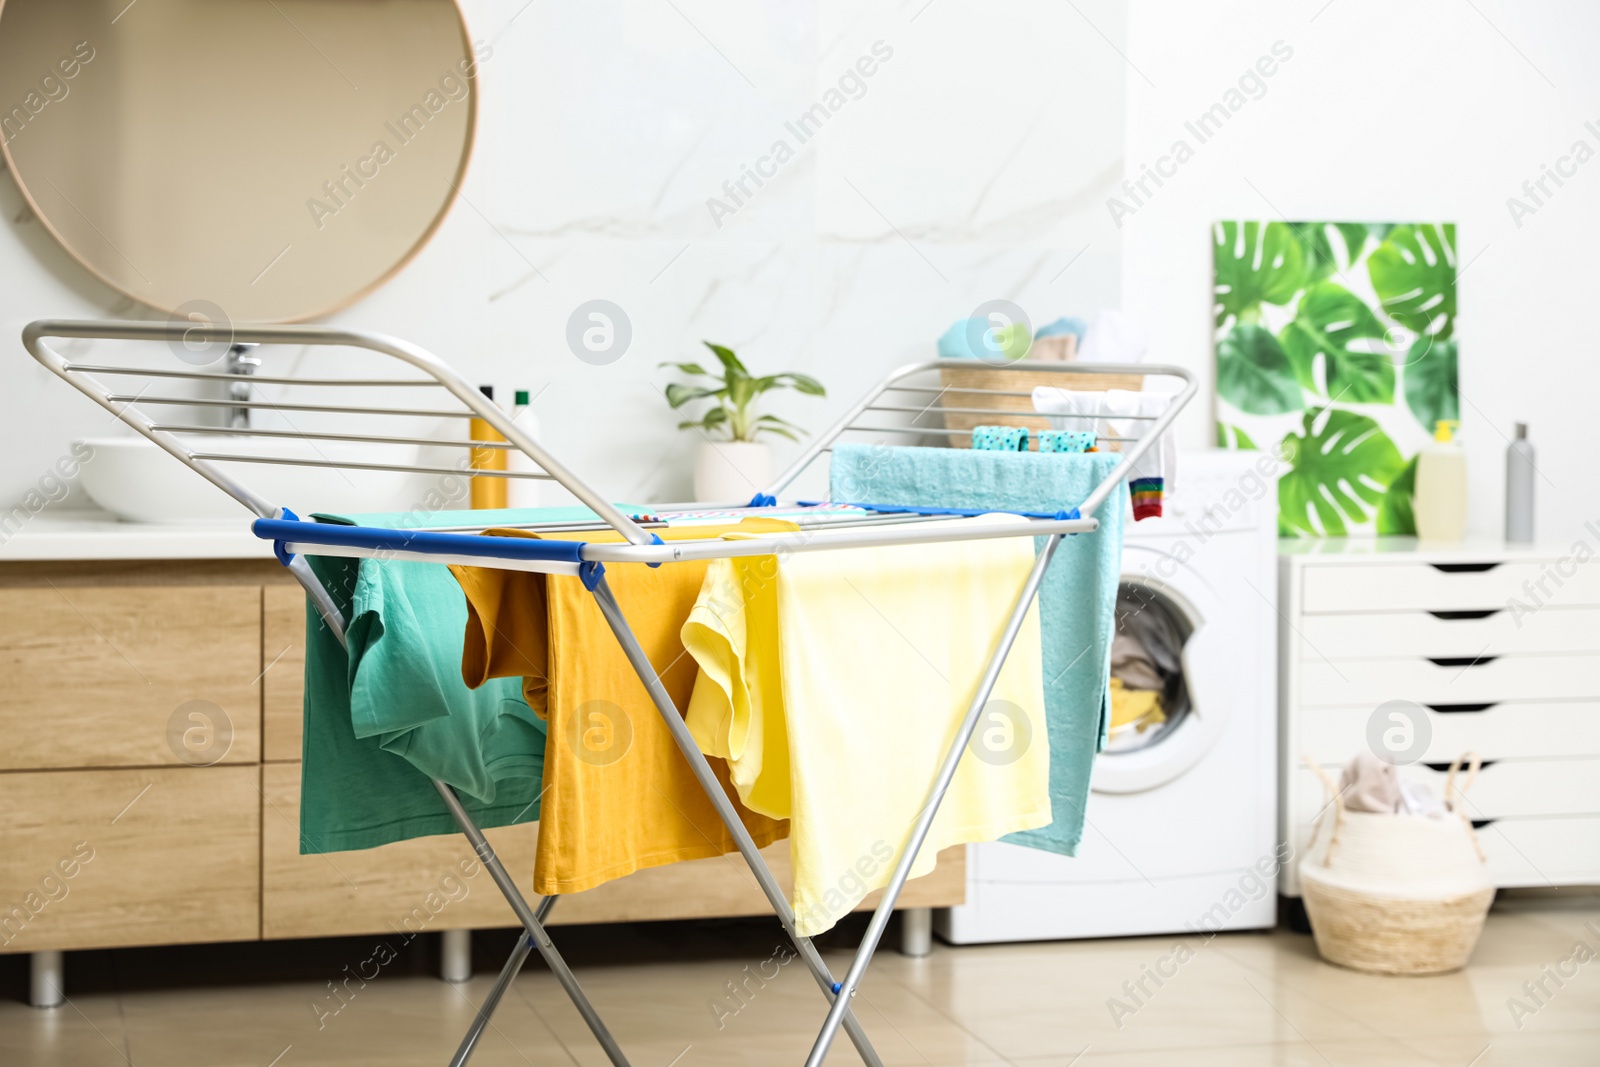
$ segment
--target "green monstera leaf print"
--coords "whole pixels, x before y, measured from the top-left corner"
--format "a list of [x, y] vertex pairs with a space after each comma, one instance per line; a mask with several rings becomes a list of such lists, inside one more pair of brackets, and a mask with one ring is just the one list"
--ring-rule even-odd
[[1220, 328], [1231, 320], [1252, 322], [1258, 317], [1261, 303], [1288, 305], [1304, 281], [1304, 250], [1299, 239], [1286, 223], [1221, 222], [1214, 225], [1215, 323]]
[[1439, 340], [1448, 340], [1453, 334], [1456, 311], [1456, 257], [1454, 224], [1416, 224], [1396, 226], [1367, 260], [1369, 276], [1385, 312], [1399, 324], [1416, 333], [1435, 336]]
[[1439, 420], [1459, 420], [1458, 359], [1458, 342], [1454, 340], [1443, 341], [1423, 335], [1416, 340], [1407, 354], [1402, 376], [1406, 404], [1423, 428], [1431, 433]]
[[1235, 325], [1217, 345], [1217, 386], [1219, 394], [1233, 406], [1247, 413], [1261, 415], [1283, 414], [1304, 408], [1303, 395], [1287, 356], [1271, 332], [1259, 326], [1241, 323]]
[[1369, 307], [1357, 296], [1333, 282], [1320, 282], [1306, 289], [1297, 306], [1295, 319], [1281, 331], [1279, 338], [1301, 387], [1337, 402], [1392, 404], [1394, 400], [1395, 370], [1393, 361], [1383, 343], [1385, 328]]
[[1224, 423], [1218, 422], [1216, 429], [1216, 439], [1217, 447], [1224, 449], [1237, 450], [1258, 450], [1258, 446], [1242, 428]]
[[1290, 469], [1279, 480], [1280, 528], [1299, 536], [1345, 536], [1350, 526], [1367, 524], [1392, 483], [1398, 478], [1406, 464], [1394, 444], [1373, 419], [1347, 411], [1329, 408], [1308, 409], [1302, 420], [1302, 434], [1285, 436], [1279, 448]]
[[[1303, 246], [1305, 265], [1305, 283], [1309, 284], [1326, 279], [1331, 275], [1349, 270], [1360, 258], [1368, 238], [1368, 225], [1359, 223], [1290, 223]], [[1333, 233], [1339, 234], [1339, 243], [1333, 239]]]
[[1376, 517], [1376, 530], [1379, 535], [1411, 536], [1415, 534], [1414, 508], [1415, 478], [1417, 461], [1414, 457], [1390, 485], [1379, 504]]

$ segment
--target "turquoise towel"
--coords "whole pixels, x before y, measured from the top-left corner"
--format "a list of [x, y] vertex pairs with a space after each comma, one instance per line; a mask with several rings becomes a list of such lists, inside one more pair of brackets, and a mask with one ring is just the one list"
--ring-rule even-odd
[[[1127, 492], [1124, 483], [1096, 513], [1102, 525], [1097, 533], [1066, 537], [1046, 573], [1039, 594], [1053, 823], [1048, 827], [1009, 835], [1005, 841], [1073, 856], [1080, 841], [1094, 755], [1105, 745], [1107, 691]], [[837, 444], [831, 456], [830, 495], [834, 501], [1047, 512], [1076, 507], [1115, 466], [1121, 457], [1112, 453], [1057, 454], [984, 452], [966, 449]]]
[[940, 359], [978, 359], [994, 364], [1016, 361], [1025, 357], [1032, 342], [1025, 325], [1018, 323], [996, 329], [986, 320], [969, 318], [957, 321], [937, 341], [937, 354]]
[[[453, 786], [481, 828], [538, 820], [547, 725], [523, 702], [521, 678], [495, 679], [475, 691], [464, 686], [460, 666], [467, 615], [465, 596], [444, 564], [312, 556], [309, 561], [347, 619], [348, 653], [314, 612], [308, 612], [301, 807], [301, 852], [316, 853], [368, 848], [408, 838], [453, 832], [458, 828], [429, 780], [437, 777]], [[426, 515], [316, 516], [320, 521], [400, 528], [485, 522], [484, 512], [451, 512]], [[495, 513], [494, 521], [519, 522], [593, 519], [585, 507]]]

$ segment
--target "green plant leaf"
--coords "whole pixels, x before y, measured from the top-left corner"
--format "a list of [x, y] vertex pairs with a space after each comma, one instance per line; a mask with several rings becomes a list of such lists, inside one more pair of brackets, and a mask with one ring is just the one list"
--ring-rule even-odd
[[1215, 325], [1222, 328], [1230, 319], [1255, 320], [1262, 303], [1287, 305], [1304, 282], [1305, 268], [1303, 246], [1293, 230], [1285, 223], [1221, 222], [1214, 226]]
[[657, 367], [671, 367], [687, 374], [713, 378], [717, 377], [697, 363], [689, 362], [661, 362]]
[[749, 377], [748, 372], [742, 363], [731, 349], [708, 341], [704, 341], [705, 346], [714, 353], [724, 368], [726, 377], [730, 380], [736, 377]]
[[798, 425], [774, 415], [767, 414], [761, 416], [755, 420], [751, 433], [752, 437], [763, 432], [772, 432], [798, 442], [799, 436], [807, 435], [808, 431]]
[[1447, 341], [1453, 334], [1456, 309], [1455, 224], [1415, 224], [1396, 226], [1367, 260], [1369, 276], [1385, 312], [1399, 324], [1418, 334], [1429, 334]]
[[[1323, 280], [1333, 274], [1348, 271], [1361, 256], [1367, 237], [1367, 228], [1365, 224], [1319, 222], [1315, 223], [1289, 223], [1301, 241], [1305, 257], [1305, 283], [1311, 283]], [[1342, 249], [1333, 241], [1330, 234], [1336, 230], [1342, 239]]]
[[1407, 355], [1402, 377], [1402, 384], [1407, 406], [1425, 430], [1432, 434], [1438, 419], [1459, 420], [1458, 341], [1421, 336], [1413, 344]]
[[1415, 456], [1391, 483], [1379, 504], [1376, 517], [1376, 528], [1379, 535], [1411, 536], [1415, 534], [1414, 507], [1415, 477], [1417, 462]]
[[1232, 405], [1250, 414], [1267, 415], [1296, 411], [1304, 408], [1304, 398], [1288, 358], [1269, 330], [1250, 324], [1236, 324], [1218, 344], [1216, 358], [1217, 386], [1219, 394]]
[[1257, 450], [1258, 447], [1242, 428], [1219, 422], [1217, 426], [1217, 446], [1220, 448], [1238, 450]]
[[790, 387], [805, 395], [826, 396], [825, 389], [817, 380], [806, 375], [793, 372], [787, 372], [756, 379], [761, 392], [775, 388]]
[[1352, 266], [1359, 261], [1364, 250], [1369, 233], [1369, 228], [1366, 224], [1358, 223], [1335, 223], [1331, 225], [1343, 236], [1346, 249], [1347, 257], [1345, 261], [1346, 267]]
[[706, 432], [728, 431], [729, 413], [726, 408], [719, 405], [708, 410], [700, 420], [687, 420], [679, 423], [678, 430], [695, 429]]
[[793, 441], [798, 441], [799, 439], [795, 432], [784, 426], [766, 425], [756, 425], [751, 432], [752, 439], [763, 433], [769, 433], [781, 436]]
[[[1295, 319], [1283, 328], [1279, 338], [1300, 385], [1308, 391], [1345, 403], [1394, 403], [1395, 367], [1383, 342], [1385, 328], [1370, 308], [1358, 296], [1331, 282], [1319, 282], [1304, 291], [1297, 306]], [[1322, 370], [1320, 382], [1317, 372], [1319, 364]]]
[[1405, 464], [1396, 446], [1371, 418], [1348, 411], [1324, 407], [1305, 411], [1301, 435], [1288, 434], [1280, 444], [1280, 452], [1290, 468], [1279, 480], [1280, 521], [1297, 534], [1305, 536], [1343, 536], [1351, 525], [1365, 525]]
[[669, 383], [665, 389], [665, 395], [671, 408], [677, 409], [689, 402], [702, 398], [721, 395], [723, 390], [696, 386], [689, 386], [678, 383]]

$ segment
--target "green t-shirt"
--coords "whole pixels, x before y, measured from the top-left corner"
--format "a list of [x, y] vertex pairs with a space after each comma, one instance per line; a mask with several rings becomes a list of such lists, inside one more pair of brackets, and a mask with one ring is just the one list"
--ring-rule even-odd
[[[474, 691], [463, 683], [460, 667], [467, 612], [464, 594], [444, 564], [312, 556], [309, 563], [347, 619], [348, 652], [314, 611], [308, 610], [301, 807], [301, 852], [306, 854], [369, 848], [395, 841], [459, 830], [430, 780], [436, 778], [454, 787], [480, 828], [538, 820], [546, 726], [524, 703], [520, 678], [494, 679]], [[494, 522], [579, 521], [595, 517], [585, 507], [497, 513]], [[318, 521], [393, 527], [424, 525], [414, 515], [318, 516]], [[426, 526], [465, 525], [487, 521], [483, 512], [448, 512], [426, 516]]]

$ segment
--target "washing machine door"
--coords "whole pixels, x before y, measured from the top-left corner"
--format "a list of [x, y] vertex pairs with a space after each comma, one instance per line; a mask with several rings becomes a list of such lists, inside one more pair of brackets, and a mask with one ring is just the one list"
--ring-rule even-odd
[[1237, 670], [1246, 650], [1225, 648], [1223, 629], [1218, 622], [1227, 612], [1218, 595], [1194, 570], [1181, 565], [1162, 544], [1125, 544], [1117, 614], [1117, 640], [1113, 649], [1113, 685], [1121, 683], [1122, 693], [1113, 693], [1112, 734], [1105, 750], [1097, 757], [1091, 781], [1093, 791], [1114, 794], [1135, 793], [1164, 786], [1194, 768], [1222, 735], [1229, 709], [1225, 671]]

